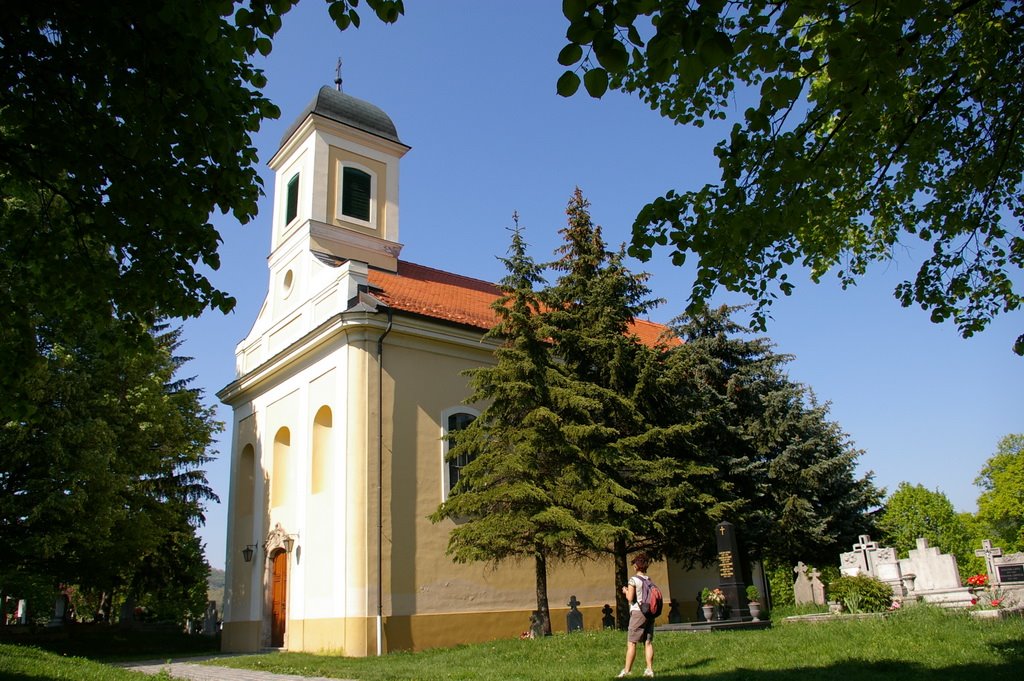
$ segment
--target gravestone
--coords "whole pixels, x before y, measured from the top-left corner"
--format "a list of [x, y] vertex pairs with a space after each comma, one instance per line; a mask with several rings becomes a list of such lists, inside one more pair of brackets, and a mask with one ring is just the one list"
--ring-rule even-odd
[[860, 535], [857, 543], [853, 545], [853, 551], [842, 553], [840, 557], [840, 570], [843, 575], [854, 576], [863, 574], [874, 575], [874, 558], [878, 548], [877, 542], [872, 542], [869, 535]]
[[575, 595], [571, 595], [568, 605], [570, 609], [566, 616], [567, 628], [567, 632], [583, 631], [583, 614], [576, 608], [580, 604]]
[[670, 607], [668, 617], [669, 624], [675, 624], [682, 623], [683, 619], [679, 607], [679, 602], [673, 598], [669, 602]]
[[[916, 548], [909, 551], [908, 558], [900, 560], [900, 567], [909, 591], [911, 583], [915, 592], [955, 589], [961, 586], [960, 578], [956, 558], [951, 555], [941, 553], [938, 547], [930, 547], [927, 539], [919, 537], [916, 541]], [[911, 575], [913, 579], [905, 579]]]
[[218, 628], [218, 614], [216, 602], [217, 601], [209, 600], [207, 606], [205, 614], [202, 633], [207, 636], [215, 636]]
[[809, 573], [806, 565], [801, 560], [794, 569], [797, 576], [794, 582], [794, 600], [797, 605], [808, 604], [825, 605], [824, 585], [820, 580], [820, 572], [816, 569]]
[[812, 602], [817, 605], [826, 605], [825, 592], [825, 587], [820, 578], [820, 571], [815, 569], [811, 574], [811, 580]]
[[603, 617], [602, 618], [602, 627], [605, 629], [614, 629], [616, 625], [614, 616], [613, 615], [614, 611], [610, 604], [605, 604], [602, 610]]
[[875, 578], [889, 585], [895, 595], [903, 596], [903, 579], [900, 562], [894, 549], [879, 547], [873, 554], [873, 574]]
[[797, 575], [793, 584], [794, 594], [794, 600], [796, 605], [812, 604], [814, 602], [810, 579], [807, 573], [807, 567], [801, 560], [793, 570]]
[[68, 600], [66, 594], [62, 593], [56, 597], [54, 608], [54, 612], [50, 620], [47, 625], [49, 627], [59, 627], [64, 625], [67, 614]]
[[1004, 554], [1001, 548], [993, 547], [991, 541], [987, 539], [982, 542], [982, 549], [974, 551], [977, 556], [985, 558], [987, 571], [990, 583], [994, 585], [1024, 585], [1024, 553]]
[[727, 521], [723, 521], [716, 526], [716, 538], [718, 554], [719, 578], [719, 587], [726, 596], [725, 608], [728, 615], [725, 619], [740, 619], [743, 601], [740, 595], [745, 592], [745, 584], [742, 578], [741, 569], [741, 556], [733, 524]]

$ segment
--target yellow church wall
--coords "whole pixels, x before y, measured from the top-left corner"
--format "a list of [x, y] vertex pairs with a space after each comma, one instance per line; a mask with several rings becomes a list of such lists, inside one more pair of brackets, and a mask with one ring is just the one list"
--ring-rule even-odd
[[[443, 475], [442, 414], [461, 405], [469, 394], [468, 379], [461, 372], [493, 360], [490, 347], [441, 338], [431, 339], [399, 333], [389, 336], [385, 351], [385, 485], [384, 608], [389, 649], [417, 649], [463, 642], [467, 634], [462, 629], [469, 627], [475, 640], [488, 640], [516, 635], [529, 628], [529, 614], [536, 608], [534, 560], [507, 561], [498, 566], [479, 563], [456, 564], [445, 553], [453, 521], [434, 524], [427, 518], [441, 504]], [[614, 605], [617, 588], [611, 557], [603, 560], [548, 565], [548, 592], [551, 608], [561, 608], [561, 625], [555, 615], [555, 627], [564, 626], [564, 607], [573, 594], [593, 616], [588, 617], [588, 629], [599, 626], [601, 609], [605, 603]], [[654, 565], [651, 576], [664, 585], [669, 598], [668, 576], [663, 564]], [[392, 402], [395, 385], [401, 386], [397, 404]]]
[[[503, 639], [518, 638], [529, 629], [531, 609], [523, 610], [429, 614], [409, 616], [393, 616], [386, 619], [385, 630], [388, 651], [416, 651], [465, 644], [479, 643]], [[603, 616], [601, 606], [577, 608], [583, 616], [584, 630], [600, 630]], [[567, 632], [566, 616], [569, 608], [551, 608], [552, 632]]]
[[252, 617], [250, 601], [253, 587], [249, 572], [235, 568], [237, 564], [242, 562], [241, 550], [255, 542], [257, 516], [260, 506], [255, 497], [257, 481], [258, 438], [255, 415], [249, 414], [237, 423], [234, 429], [234, 451], [229, 499], [228, 547], [237, 547], [236, 551], [228, 550], [226, 560], [225, 605], [230, 607], [230, 611], [225, 610], [224, 615], [233, 619], [245, 620]]
[[[343, 225], [347, 229], [377, 235], [386, 234], [382, 227], [386, 224], [387, 170], [386, 163], [331, 145], [329, 155], [329, 171], [327, 189], [327, 201], [328, 213], [333, 224]], [[339, 169], [345, 163], [353, 164], [357, 167], [361, 167], [372, 172], [375, 176], [376, 191], [373, 200], [376, 205], [373, 225], [365, 226], [342, 215], [338, 205]]]
[[221, 651], [226, 652], [253, 652], [260, 649], [260, 621], [224, 621], [221, 633]]

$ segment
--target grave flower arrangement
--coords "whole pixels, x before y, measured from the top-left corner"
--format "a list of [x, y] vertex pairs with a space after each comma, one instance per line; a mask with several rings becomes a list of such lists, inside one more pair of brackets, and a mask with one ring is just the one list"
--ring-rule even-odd
[[704, 588], [701, 593], [701, 600], [704, 605], [715, 606], [720, 606], [725, 604], [726, 600], [726, 596], [722, 590], [718, 588], [712, 589]]
[[977, 574], [967, 578], [967, 583], [968, 589], [972, 595], [971, 605], [979, 609], [996, 609], [1001, 607], [1003, 600], [998, 588], [990, 585], [988, 575], [984, 574]]
[[988, 574], [975, 574], [967, 579], [967, 584], [969, 588], [985, 588], [988, 584]]

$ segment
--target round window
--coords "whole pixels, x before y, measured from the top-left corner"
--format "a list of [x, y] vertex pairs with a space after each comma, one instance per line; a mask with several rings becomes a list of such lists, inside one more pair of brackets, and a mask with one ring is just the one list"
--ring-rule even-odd
[[294, 275], [292, 270], [288, 270], [284, 275], [283, 280], [283, 293], [286, 298], [291, 292], [293, 287], [294, 279]]

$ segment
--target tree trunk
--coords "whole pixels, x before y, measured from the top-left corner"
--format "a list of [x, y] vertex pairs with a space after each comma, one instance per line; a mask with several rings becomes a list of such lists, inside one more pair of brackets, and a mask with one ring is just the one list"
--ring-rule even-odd
[[535, 570], [536, 584], [537, 614], [542, 627], [543, 635], [550, 636], [552, 632], [548, 599], [546, 565], [546, 559], [544, 554], [539, 549], [535, 553]]
[[622, 591], [622, 586], [626, 585], [629, 578], [628, 553], [625, 538], [616, 538], [613, 548], [614, 560], [614, 573], [616, 584], [615, 588], [616, 598], [616, 623], [618, 629], [624, 630], [628, 629], [629, 615], [629, 605]]

